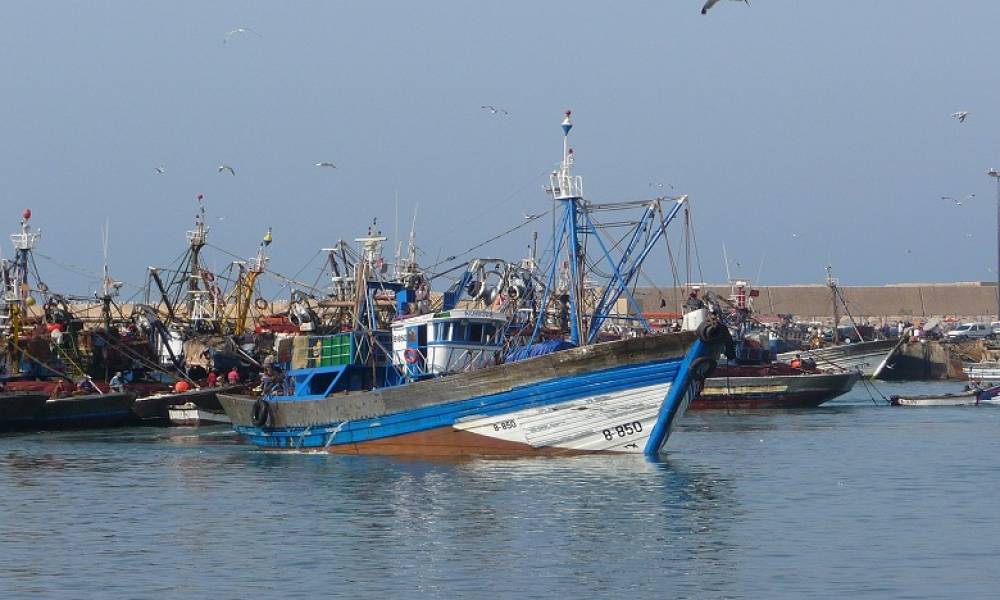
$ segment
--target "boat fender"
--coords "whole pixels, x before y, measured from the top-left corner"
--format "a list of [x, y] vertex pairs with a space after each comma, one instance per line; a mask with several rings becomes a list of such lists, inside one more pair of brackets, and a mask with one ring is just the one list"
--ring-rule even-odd
[[698, 338], [704, 342], [709, 343], [722, 340], [724, 335], [728, 333], [727, 327], [719, 321], [713, 320], [703, 322], [698, 328], [697, 331]]
[[268, 402], [262, 398], [258, 398], [253, 406], [252, 413], [252, 422], [255, 427], [265, 427], [270, 419], [271, 415], [271, 408]]
[[411, 348], [407, 348], [403, 353], [403, 357], [405, 362], [409, 364], [413, 364], [417, 362], [419, 358], [419, 354], [416, 349]]
[[710, 357], [700, 357], [691, 362], [689, 369], [691, 376], [700, 382], [704, 380], [717, 366], [717, 361]]

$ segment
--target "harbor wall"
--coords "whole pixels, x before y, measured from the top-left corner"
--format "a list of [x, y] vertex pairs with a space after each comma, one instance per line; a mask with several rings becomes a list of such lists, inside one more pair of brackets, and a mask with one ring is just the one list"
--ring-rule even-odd
[[[879, 286], [855, 286], [843, 285], [839, 287], [851, 315], [862, 321], [878, 323], [885, 319], [888, 323], [934, 318], [955, 317], [961, 320], [973, 320], [986, 321], [997, 320], [997, 287], [995, 282], [960, 282], [944, 284], [898, 284]], [[832, 322], [832, 302], [830, 289], [825, 285], [789, 285], [785, 286], [761, 286], [754, 307], [758, 314], [791, 314], [799, 321]], [[687, 292], [683, 288], [665, 287], [661, 288], [639, 288], [636, 297], [646, 312], [679, 311]], [[703, 284], [702, 291], [709, 290], [725, 298], [731, 295], [730, 285]], [[840, 311], [842, 317], [847, 317], [842, 305]]]

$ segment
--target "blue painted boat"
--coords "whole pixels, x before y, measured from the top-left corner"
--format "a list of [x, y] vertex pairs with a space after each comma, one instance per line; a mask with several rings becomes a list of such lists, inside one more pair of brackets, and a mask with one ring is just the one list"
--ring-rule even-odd
[[[732, 344], [727, 327], [704, 314], [685, 332], [655, 336], [631, 292], [643, 262], [686, 201], [686, 196], [675, 198], [668, 212], [661, 205], [665, 198], [613, 205], [596, 205], [583, 200], [582, 178], [572, 174], [573, 153], [569, 146], [570, 112], [563, 121], [563, 158], [548, 187], [562, 216], [552, 238], [550, 267], [545, 274], [535, 273], [533, 255], [520, 268], [496, 259], [472, 260], [464, 276], [446, 292], [439, 312], [397, 310], [390, 332], [377, 330], [371, 308], [355, 317], [356, 330], [307, 341], [314, 364], [289, 371], [284, 380], [287, 395], [247, 396], [219, 394], [219, 400], [238, 433], [261, 448], [358, 453], [437, 455], [507, 455], [609, 452], [658, 454], [663, 448], [675, 419], [684, 412], [721, 352]], [[618, 243], [603, 240], [592, 210], [641, 209], [642, 215]], [[368, 281], [374, 245], [370, 245], [351, 281]], [[595, 261], [611, 280], [598, 287], [590, 283]], [[393, 288], [399, 308], [409, 304], [404, 285]], [[601, 249], [597, 261], [583, 255], [587, 246]], [[372, 305], [372, 289], [352, 294]], [[463, 292], [469, 296], [466, 306], [457, 306]], [[384, 238], [368, 236], [372, 244]]]
[[[325, 397], [273, 396], [266, 398], [220, 394], [219, 399], [237, 431], [256, 446], [269, 449], [322, 450], [337, 453], [415, 454], [422, 456], [560, 454], [615, 452], [656, 454], [661, 452], [675, 420], [681, 416], [728, 341], [728, 330], [710, 321], [696, 333], [686, 332], [629, 339], [573, 348], [512, 363], [367, 391], [333, 390]], [[343, 369], [340, 381], [351, 380]]]

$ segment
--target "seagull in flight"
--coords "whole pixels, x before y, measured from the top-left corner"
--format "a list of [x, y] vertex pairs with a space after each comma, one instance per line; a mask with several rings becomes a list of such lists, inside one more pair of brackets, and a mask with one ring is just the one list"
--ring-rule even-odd
[[157, 167], [155, 167], [155, 171], [156, 173], [161, 175], [165, 174], [166, 171], [165, 166], [161, 165]]
[[544, 213], [539, 213], [533, 214], [527, 213], [523, 213], [523, 217], [527, 220], [531, 220], [536, 219], [542, 216], [543, 216]]
[[508, 111], [501, 108], [498, 108], [492, 105], [483, 105], [480, 109], [489, 110], [491, 114], [495, 115], [500, 114], [505, 115], [509, 115]]
[[960, 123], [964, 123], [965, 120], [970, 113], [967, 111], [959, 111], [952, 114], [952, 117], [957, 119]]
[[249, 33], [254, 35], [260, 38], [264, 38], [261, 34], [250, 28], [246, 27], [238, 27], [226, 33], [224, 38], [223, 43], [227, 43], [229, 39], [234, 36]]
[[[701, 10], [701, 14], [706, 14], [708, 10], [712, 8], [720, 0], [707, 0], [703, 6]], [[749, 0], [743, 0], [748, 6], [750, 5]], [[734, 0], [739, 1], [741, 0]]]
[[[958, 206], [962, 206], [963, 202], [962, 201], [950, 196], [942, 196], [941, 199], [944, 200], [948, 200], [952, 201]], [[971, 194], [967, 199], [971, 197], [974, 197], [974, 194]]]
[[318, 167], [336, 168], [336, 165], [331, 162], [319, 162], [314, 165]]
[[218, 168], [218, 172], [221, 173], [225, 171], [228, 171], [231, 175], [235, 176], [235, 170], [230, 166], [225, 164], [221, 164]]

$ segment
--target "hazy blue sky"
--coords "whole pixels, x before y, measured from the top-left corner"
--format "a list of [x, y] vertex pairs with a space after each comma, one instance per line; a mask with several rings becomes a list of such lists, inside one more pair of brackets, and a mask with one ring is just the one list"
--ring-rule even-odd
[[[22, 207], [31, 206], [44, 236], [38, 251], [92, 272], [101, 268], [100, 227], [111, 218], [112, 271], [122, 280], [140, 283], [149, 264], [166, 264], [182, 251], [200, 193], [205, 193], [215, 245], [250, 256], [266, 226], [273, 226], [272, 268], [293, 274], [321, 247], [362, 233], [373, 216], [391, 234], [397, 190], [403, 222], [419, 202], [418, 239], [426, 262], [460, 251], [550, 206], [541, 178], [559, 161], [561, 110], [574, 110], [573, 145], [590, 200], [608, 201], [646, 198], [654, 181], [668, 182], [691, 197], [704, 273], [708, 280], [723, 281], [722, 244], [744, 274], [753, 278], [764, 255], [762, 283], [821, 282], [828, 260], [846, 284], [993, 279], [996, 260], [996, 197], [986, 169], [1000, 164], [1000, 4], [994, 0], [861, 1], [754, 0], [753, 7], [726, 1], [700, 16], [701, 0], [602, 2], [7, 2], [0, 25], [0, 229], [14, 231]], [[46, 261], [38, 262], [48, 280], [80, 292], [94, 285]], [[483, 254], [520, 256], [531, 235], [527, 231], [484, 249]], [[237, 36], [223, 44], [227, 30], [248, 26], [264, 36]], [[480, 109], [484, 103], [504, 107], [510, 116], [496, 117]], [[977, 195], [961, 207], [939, 197]], [[215, 171], [223, 161], [237, 169], [235, 178]], [[964, 125], [948, 116], [959, 109], [971, 111]], [[334, 161], [336, 171], [313, 167], [319, 161]], [[217, 269], [229, 258], [215, 253]]]

